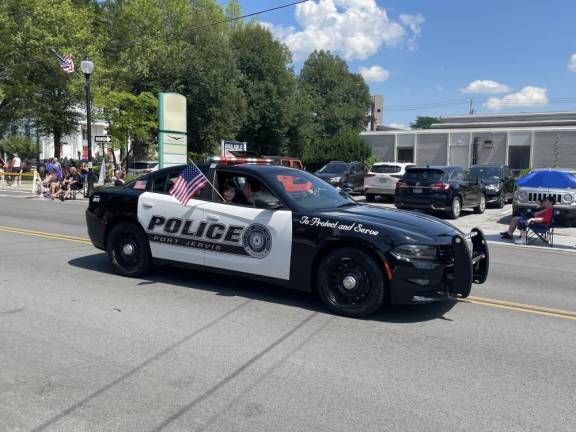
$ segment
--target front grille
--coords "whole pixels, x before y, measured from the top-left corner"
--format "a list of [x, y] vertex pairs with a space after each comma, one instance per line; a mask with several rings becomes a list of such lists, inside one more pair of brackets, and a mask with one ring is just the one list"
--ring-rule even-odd
[[441, 261], [446, 265], [453, 264], [454, 259], [453, 248], [452, 250], [452, 245], [442, 245], [437, 248], [437, 254]]
[[555, 203], [561, 203], [562, 201], [562, 194], [538, 193], [534, 192], [530, 192], [529, 194], [528, 192], [528, 199], [527, 201], [536, 203], [548, 197], [551, 197], [555, 199]]

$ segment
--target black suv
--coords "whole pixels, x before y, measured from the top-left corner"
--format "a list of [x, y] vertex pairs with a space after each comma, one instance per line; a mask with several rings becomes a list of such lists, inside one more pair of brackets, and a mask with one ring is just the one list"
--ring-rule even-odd
[[363, 190], [366, 171], [364, 165], [360, 162], [353, 162], [331, 161], [324, 166], [314, 174], [334, 186], [340, 188], [346, 192], [359, 192]]
[[503, 208], [507, 203], [512, 201], [515, 183], [509, 167], [504, 165], [473, 165], [470, 169], [470, 178], [474, 181], [477, 179], [484, 185], [488, 204], [494, 205], [498, 208]]
[[459, 166], [431, 166], [429, 167], [416, 167], [408, 168], [402, 178], [396, 185], [395, 206], [400, 209], [419, 209], [443, 212], [451, 219], [458, 219], [463, 208], [473, 208], [476, 213], [483, 213], [486, 206], [486, 195], [484, 186], [478, 181], [471, 181], [470, 176]]

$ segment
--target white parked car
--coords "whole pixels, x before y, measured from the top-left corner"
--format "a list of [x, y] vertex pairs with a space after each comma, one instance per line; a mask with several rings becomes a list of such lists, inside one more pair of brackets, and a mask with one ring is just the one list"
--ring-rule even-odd
[[127, 174], [129, 176], [139, 176], [155, 171], [159, 169], [159, 161], [130, 161], [128, 165]]
[[396, 184], [400, 178], [404, 175], [407, 168], [415, 166], [415, 164], [411, 163], [380, 162], [374, 164], [366, 175], [364, 181], [364, 193], [367, 201], [371, 202], [378, 196], [389, 196], [394, 197], [395, 194]]

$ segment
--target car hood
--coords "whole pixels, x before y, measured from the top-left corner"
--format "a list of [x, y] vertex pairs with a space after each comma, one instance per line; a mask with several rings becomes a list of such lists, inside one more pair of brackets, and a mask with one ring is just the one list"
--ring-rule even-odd
[[393, 238], [398, 242], [415, 242], [444, 244], [450, 241], [455, 234], [464, 235], [461, 231], [449, 223], [432, 216], [401, 210], [391, 209], [359, 204], [338, 209], [327, 210], [320, 212], [320, 216], [332, 220], [360, 223], [365, 227], [376, 228], [386, 237]]

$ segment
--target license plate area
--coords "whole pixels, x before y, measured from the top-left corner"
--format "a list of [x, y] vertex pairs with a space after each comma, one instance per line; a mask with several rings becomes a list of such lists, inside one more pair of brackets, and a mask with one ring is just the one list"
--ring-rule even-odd
[[412, 192], [416, 194], [420, 194], [423, 193], [423, 189], [421, 188], [412, 188]]

